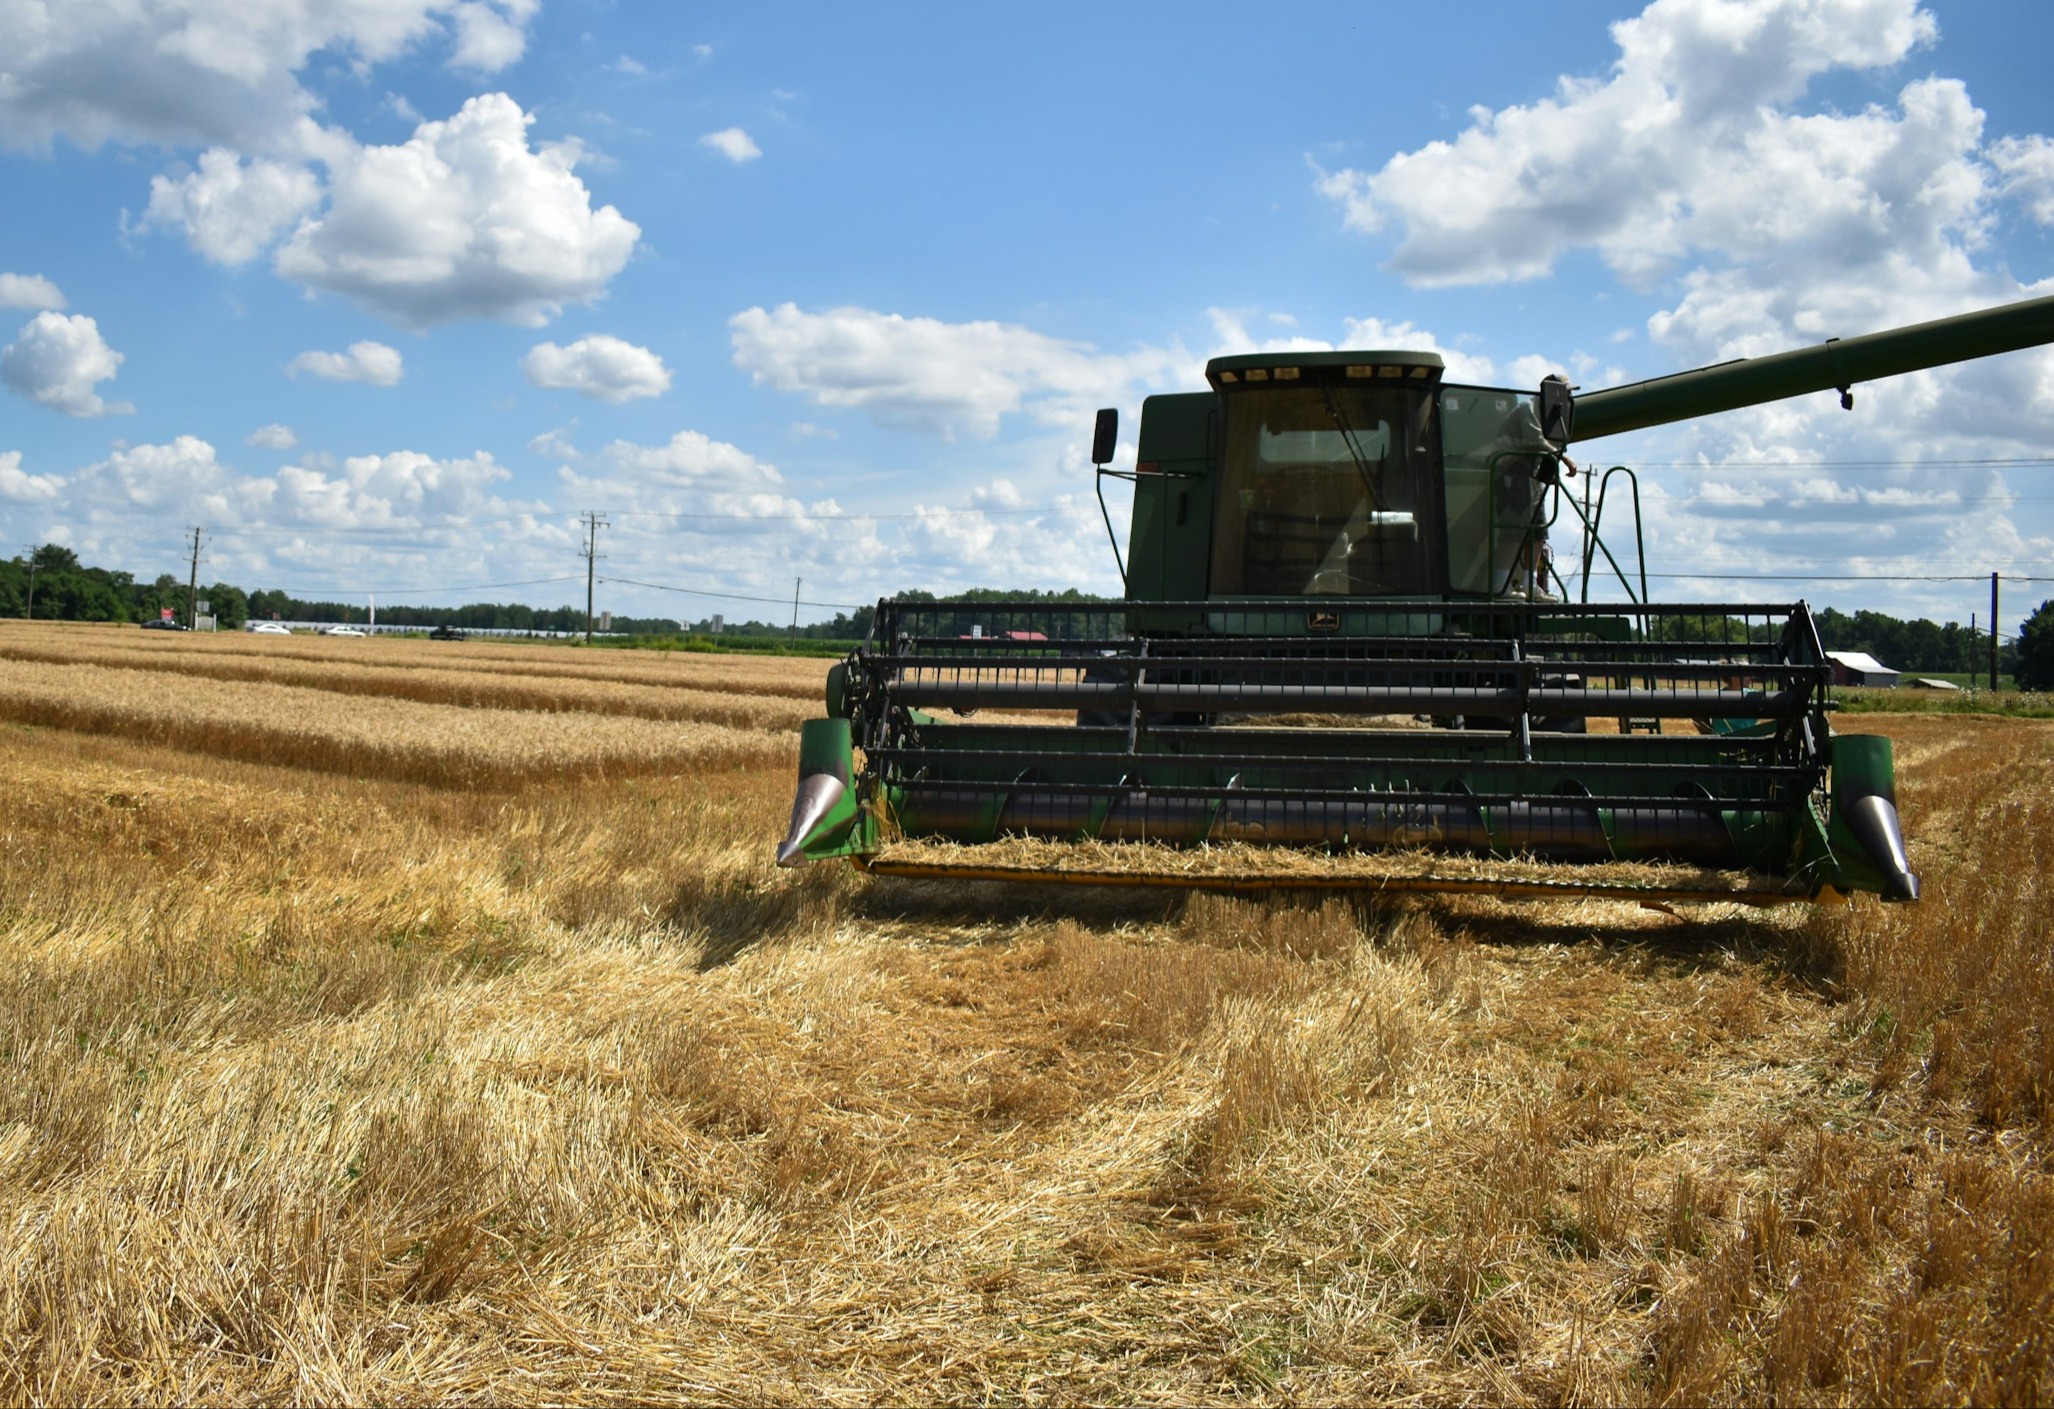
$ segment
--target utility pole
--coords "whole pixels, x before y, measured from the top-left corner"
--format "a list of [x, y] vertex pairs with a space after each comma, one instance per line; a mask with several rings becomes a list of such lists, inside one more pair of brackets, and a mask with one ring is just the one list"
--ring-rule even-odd
[[25, 619], [33, 620], [33, 603], [35, 576], [37, 570], [36, 549], [34, 545], [30, 545], [27, 550], [26, 557], [28, 580], [27, 602]]
[[1971, 691], [1975, 690], [1978, 671], [1977, 636], [1978, 631], [1976, 614], [1972, 613], [1968, 641], [1968, 684]]
[[1999, 573], [1992, 572], [1990, 584], [1991, 589], [1990, 670], [1990, 685], [1994, 692], [1999, 686], [1999, 660], [2000, 640], [1998, 623], [1999, 619]]
[[588, 510], [583, 516], [587, 531], [585, 548], [583, 552], [588, 564], [588, 581], [585, 644], [590, 645], [592, 637], [594, 588], [596, 561], [600, 556], [596, 551], [596, 534], [600, 527], [610, 526], [607, 520], [596, 512]]
[[792, 623], [788, 633], [788, 642], [795, 640], [800, 591], [803, 582], [803, 578], [795, 578], [795, 582]]
[[188, 611], [186, 623], [188, 629], [196, 629], [197, 605], [197, 569], [202, 541], [202, 527], [194, 526], [192, 533]]

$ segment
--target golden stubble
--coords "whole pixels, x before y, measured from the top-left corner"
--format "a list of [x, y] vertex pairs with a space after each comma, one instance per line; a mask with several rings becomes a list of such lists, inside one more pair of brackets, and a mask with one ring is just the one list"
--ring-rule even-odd
[[[1677, 916], [1617, 903], [1295, 902], [865, 881], [837, 866], [781, 873], [767, 863], [788, 804], [794, 749], [776, 730], [716, 732], [650, 766], [579, 775], [522, 750], [509, 722], [655, 724], [572, 709], [545, 716], [202, 675], [68, 666], [72, 713], [0, 727], [0, 1294], [0, 1388], [15, 1401], [890, 1400], [1817, 1402], [2043, 1399], [2052, 1213], [2043, 1178], [2051, 732], [2030, 722], [1864, 717], [1899, 740], [1903, 808], [1927, 902], [1773, 914], [1709, 906]], [[274, 710], [319, 694], [376, 723], [394, 757], [502, 757], [495, 768], [354, 769], [315, 748], [240, 751], [140, 726], [99, 733], [94, 711]], [[611, 653], [539, 652], [539, 664], [619, 669]], [[154, 681], [155, 701], [104, 684], [134, 674]]]

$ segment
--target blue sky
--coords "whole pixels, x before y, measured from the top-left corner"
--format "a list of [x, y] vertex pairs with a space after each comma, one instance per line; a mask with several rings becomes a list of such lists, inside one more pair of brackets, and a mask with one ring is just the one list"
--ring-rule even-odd
[[[1527, 386], [1555, 367], [1589, 388], [2054, 291], [2054, 94], [2035, 70], [2054, 47], [2054, 6], [1868, 0], [1664, 0], [1652, 5], [1418, 7], [1305, 4], [1280, 20], [1238, 6], [706, 7], [557, 0], [12, 1], [0, 22], [0, 552], [51, 539], [144, 576], [182, 569], [185, 532], [206, 528], [209, 577], [324, 596], [561, 603], [582, 593], [579, 513], [604, 512], [601, 606], [641, 616], [774, 615], [802, 577], [809, 619], [907, 587], [1118, 587], [1085, 460], [1093, 407], [1120, 405], [1128, 444], [1144, 395], [1197, 388], [1206, 356], [1290, 343], [1438, 348], [1461, 377]], [[1590, 447], [1646, 471], [1650, 549], [1671, 598], [1789, 598], [1966, 620], [1987, 586], [1910, 580], [1959, 573], [2054, 574], [2054, 352], [1862, 387], [1850, 416], [1825, 395]], [[1840, 576], [1801, 584], [1748, 580], [1777, 570]], [[2054, 588], [2021, 583], [2008, 601], [2035, 603]]]

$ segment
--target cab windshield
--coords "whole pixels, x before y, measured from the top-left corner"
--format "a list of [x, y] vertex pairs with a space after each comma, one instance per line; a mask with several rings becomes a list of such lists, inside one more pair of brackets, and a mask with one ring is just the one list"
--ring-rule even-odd
[[1293, 386], [1238, 390], [1225, 394], [1224, 442], [1211, 581], [1214, 595], [1280, 596], [1412, 594], [1437, 591], [1438, 499], [1433, 482], [1430, 401], [1421, 389], [1307, 382]]

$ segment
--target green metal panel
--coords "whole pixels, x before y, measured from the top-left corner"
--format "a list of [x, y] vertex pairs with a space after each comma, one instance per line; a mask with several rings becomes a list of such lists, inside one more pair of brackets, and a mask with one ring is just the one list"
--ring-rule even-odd
[[1141, 601], [1186, 600], [1205, 597], [1210, 566], [1214, 479], [1211, 455], [1217, 400], [1211, 393], [1157, 395], [1144, 401], [1137, 463], [1154, 469], [1137, 473], [1129, 543], [1128, 598]]

